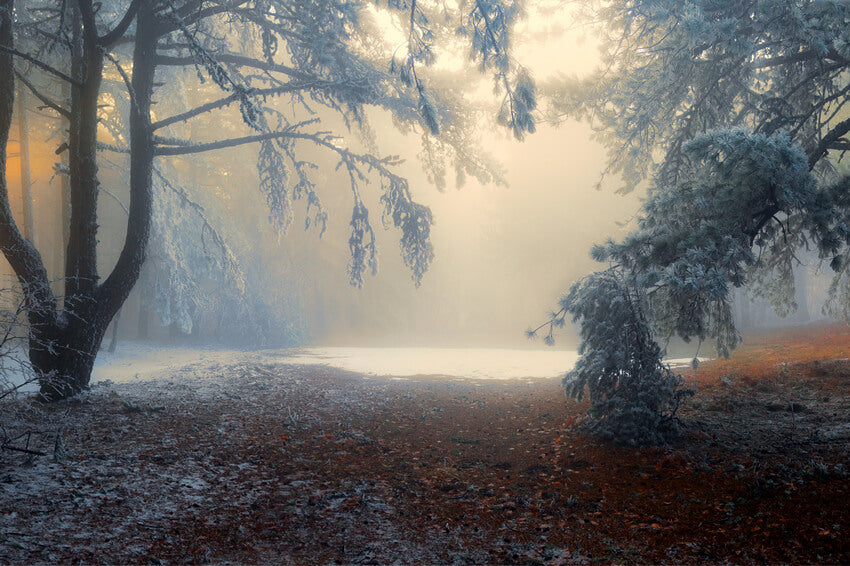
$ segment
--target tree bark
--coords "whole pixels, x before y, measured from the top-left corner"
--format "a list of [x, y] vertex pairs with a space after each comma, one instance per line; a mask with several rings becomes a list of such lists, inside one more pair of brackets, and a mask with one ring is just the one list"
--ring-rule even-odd
[[132, 88], [130, 123], [130, 199], [127, 231], [123, 247], [113, 271], [99, 289], [99, 301], [110, 319], [118, 311], [139, 278], [146, 256], [150, 230], [152, 210], [152, 176], [154, 153], [153, 133], [151, 126], [150, 111], [156, 65], [155, 60], [157, 37], [156, 33], [157, 25], [152, 0], [140, 0], [138, 7], [133, 63]]
[[29, 129], [25, 88], [20, 88], [18, 95], [18, 124], [20, 153], [19, 157], [20, 161], [21, 192], [23, 220], [23, 236], [34, 244], [35, 237], [33, 207], [31, 173], [29, 149]]
[[98, 284], [97, 259], [97, 105], [104, 60], [95, 30], [88, 27], [94, 25], [91, 2], [81, 1], [83, 28], [81, 58], [85, 75], [72, 101], [72, 119], [69, 154], [71, 177], [71, 207], [70, 236], [66, 266], [65, 326], [41, 329], [31, 328], [39, 340], [56, 345], [50, 349], [41, 348], [30, 361], [42, 377], [41, 396], [50, 400], [73, 396], [88, 385], [94, 361], [108, 326], [126, 299], [138, 279], [145, 256], [150, 229], [152, 194], [153, 137], [150, 126], [150, 107], [155, 69], [156, 21], [151, 0], [140, 0], [138, 6], [133, 64], [130, 124], [130, 200], [127, 232], [123, 248], [115, 267], [103, 284]]
[[[49, 385], [45, 379], [52, 379], [54, 364], [42, 364], [55, 346], [62, 346], [62, 342], [54, 342], [65, 329], [64, 319], [57, 316], [56, 301], [41, 256], [32, 244], [20, 232], [11, 211], [6, 174], [6, 153], [13, 112], [15, 95], [14, 64], [13, 57], [6, 50], [0, 53], [0, 248], [15, 273], [22, 288], [30, 329], [30, 358], [37, 372], [42, 386]], [[14, 49], [13, 28], [14, 0], [0, 0], [0, 45], [10, 49]], [[69, 348], [58, 348], [54, 355], [58, 358], [64, 357]], [[47, 374], [41, 371], [42, 367], [51, 367]]]
[[0, 228], [0, 248], [15, 271], [24, 293], [29, 321], [29, 354], [31, 363], [39, 378], [41, 399], [51, 401], [75, 395], [88, 386], [94, 361], [108, 326], [135, 285], [145, 258], [151, 219], [153, 139], [150, 123], [150, 106], [155, 70], [156, 21], [152, 0], [141, 0], [133, 4], [137, 7], [130, 122], [130, 209], [125, 243], [115, 268], [101, 285], [97, 268], [97, 146], [98, 102], [103, 72], [103, 47], [94, 24], [94, 8], [90, 0], [69, 3], [76, 14], [72, 19], [75, 25], [72, 72], [74, 83], [71, 93], [68, 158], [70, 177], [70, 228], [65, 265], [65, 299], [62, 311], [58, 310], [41, 257], [31, 243], [20, 232], [11, 213], [5, 173], [6, 153], [14, 103], [13, 36], [12, 32], [14, 0], [0, 0], [0, 44], [10, 50], [0, 51]]

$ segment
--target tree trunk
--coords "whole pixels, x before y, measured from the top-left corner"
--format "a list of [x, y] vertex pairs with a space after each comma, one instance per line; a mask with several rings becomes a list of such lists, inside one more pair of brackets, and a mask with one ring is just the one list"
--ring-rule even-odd
[[[61, 241], [57, 247], [58, 260], [56, 263], [57, 268], [56, 272], [60, 287], [59, 288], [63, 297], [65, 294], [64, 278], [60, 275], [65, 273], [67, 261], [67, 250], [69, 245], [70, 235], [71, 197], [70, 181], [67, 172], [70, 168], [69, 163], [68, 151], [62, 151], [62, 162], [65, 167], [66, 174], [60, 175], [61, 205]], [[70, 105], [72, 99], [70, 86], [63, 81], [62, 90], [63, 95], [62, 101]], [[71, 126], [71, 121], [63, 118], [62, 123], [62, 128], [70, 132]]]
[[797, 310], [795, 314], [795, 321], [799, 323], [807, 323], [812, 319], [808, 307], [808, 292], [809, 278], [806, 264], [798, 267], [793, 271], [795, 292], [795, 301], [797, 305]]
[[112, 335], [110, 343], [108, 350], [109, 353], [116, 353], [119, 337], [119, 331], [121, 315], [123, 308], [118, 311], [112, 322]]
[[137, 338], [141, 340], [146, 340], [149, 338], [150, 316], [150, 308], [143, 295], [139, 298], [139, 307], [137, 325]]
[[[61, 341], [57, 342], [53, 339], [60, 329], [66, 329], [65, 319], [57, 316], [56, 301], [41, 256], [30, 241], [21, 234], [11, 210], [6, 173], [6, 155], [15, 97], [15, 84], [13, 58], [6, 50], [0, 53], [0, 248], [16, 275], [23, 291], [30, 330], [30, 357], [40, 361], [44, 352], [50, 352], [50, 347], [66, 345]], [[14, 49], [13, 28], [14, 0], [0, 0], [0, 45]], [[43, 373], [39, 371], [39, 365], [35, 364], [40, 380]], [[73, 350], [67, 347], [59, 349], [63, 352]]]
[[[136, 22], [136, 42], [134, 47], [130, 125], [130, 205], [126, 237], [119, 259], [108, 278], [100, 285], [97, 267], [97, 113], [104, 58], [104, 48], [95, 28], [93, 4], [87, 0], [71, 4], [83, 26], [74, 49], [76, 80], [79, 84], [72, 88], [70, 115], [69, 158], [71, 204], [70, 233], [66, 258], [65, 299], [62, 312], [58, 312], [40, 256], [18, 232], [10, 213], [5, 185], [0, 186], [0, 244], [22, 284], [27, 301], [30, 330], [30, 361], [39, 378], [41, 399], [51, 401], [73, 396], [88, 386], [94, 361], [110, 322], [121, 307], [138, 279], [145, 256], [150, 227], [153, 139], [150, 123], [150, 104], [155, 68], [156, 23], [151, 0], [140, 0]], [[12, 6], [12, 0], [0, 0], [0, 42], [12, 46], [11, 21], [2, 21], [3, 8]], [[9, 56], [8, 62], [0, 60], [0, 93], [4, 92], [4, 81], [13, 81]], [[0, 134], [9, 133], [4, 121], [4, 109], [0, 102]]]
[[26, 90], [22, 87], [18, 94], [18, 126], [19, 132], [21, 191], [23, 219], [23, 236], [35, 244], [33, 209], [31, 174], [29, 148], [29, 130], [26, 103]]
[[38, 396], [45, 401], [54, 401], [73, 396], [84, 390], [89, 384], [94, 362], [108, 324], [98, 323], [87, 324], [81, 320], [62, 328], [58, 325], [46, 328], [42, 327], [32, 327], [30, 333], [30, 361], [39, 378], [40, 391]]

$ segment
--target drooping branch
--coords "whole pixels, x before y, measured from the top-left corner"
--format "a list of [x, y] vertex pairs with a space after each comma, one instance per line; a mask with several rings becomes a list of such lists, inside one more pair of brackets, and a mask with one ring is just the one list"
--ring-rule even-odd
[[112, 62], [121, 77], [128, 92], [130, 100], [131, 108], [136, 108], [136, 99], [131, 82], [130, 78], [116, 57], [110, 53], [106, 52], [103, 55]]
[[745, 229], [744, 232], [750, 239], [750, 245], [752, 245], [762, 230], [775, 216], [780, 210], [778, 205], [773, 204], [765, 209], [753, 215], [751, 219], [757, 220], [755, 225], [749, 230]]
[[829, 149], [835, 144], [841, 142], [841, 138], [850, 132], [850, 118], [848, 118], [838, 124], [824, 136], [816, 148], [809, 154], [809, 165], [810, 169], [814, 168], [818, 161], [826, 155]]
[[204, 230], [208, 232], [216, 245], [224, 256], [224, 260], [229, 269], [233, 269], [237, 271], [241, 271], [238, 259], [224, 238], [209, 219], [203, 206], [193, 200], [186, 190], [169, 181], [165, 175], [158, 169], [154, 169], [154, 173], [159, 180], [161, 184], [179, 197], [182, 204], [191, 208], [201, 220]]

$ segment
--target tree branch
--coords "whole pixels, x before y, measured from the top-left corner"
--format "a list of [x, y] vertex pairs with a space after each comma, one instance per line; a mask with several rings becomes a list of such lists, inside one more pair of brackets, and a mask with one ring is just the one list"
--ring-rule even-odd
[[831, 48], [825, 56], [815, 51], [805, 51], [793, 54], [778, 56], [755, 61], [751, 68], [755, 69], [761, 69], [818, 59], [826, 59], [834, 61], [838, 63], [846, 64], [850, 63], [849, 61], [834, 49]]
[[111, 62], [112, 62], [122, 79], [128, 92], [130, 98], [131, 108], [133, 111], [137, 111], [137, 103], [135, 94], [131, 82], [130, 78], [125, 71], [118, 60], [110, 53], [104, 51], [104, 56]]
[[31, 455], [43, 456], [47, 456], [47, 453], [30, 449], [12, 446], [13, 445], [4, 444], [0, 447], [4, 450], [15, 451], [20, 452]]
[[823, 137], [818, 145], [809, 156], [809, 170], [813, 169], [816, 164], [821, 158], [825, 156], [832, 145], [840, 141], [843, 136], [850, 132], [850, 117], [836, 125], [836, 126]]
[[[161, 120], [152, 124], [151, 128], [155, 131], [164, 127], [180, 122], [187, 121], [203, 113], [227, 106], [240, 99], [240, 93], [237, 92], [212, 102], [207, 103], [185, 112]], [[250, 90], [249, 94], [255, 96], [270, 96], [299, 91], [317, 88], [341, 86], [339, 83], [317, 80], [294, 83], [289, 83], [282, 86], [263, 89]]]
[[326, 145], [321, 138], [313, 134], [301, 133], [289, 130], [270, 132], [206, 143], [194, 144], [188, 141], [180, 140], [163, 140], [171, 146], [167, 147], [158, 146], [154, 150], [154, 156], [169, 156], [193, 154], [227, 148], [274, 139], [287, 138], [309, 140]]
[[98, 43], [108, 48], [122, 37], [129, 27], [135, 18], [139, 5], [139, 0], [132, 0], [131, 4], [123, 17], [115, 27], [113, 30], [102, 36], [98, 39]]
[[32, 63], [36, 66], [73, 85], [78, 87], [82, 86], [80, 82], [72, 78], [66, 74], [43, 62], [30, 55], [8, 46], [0, 44], [0, 50], [22, 59], [26, 60]]
[[15, 71], [15, 75], [28, 89], [34, 95], [46, 106], [52, 109], [64, 117], [70, 119], [70, 111], [62, 107], [57, 103], [49, 98], [38, 90], [24, 75], [17, 71]]
[[119, 146], [98, 141], [97, 144], [97, 150], [105, 150], [123, 154], [130, 154], [130, 148], [128, 147]]
[[[221, 63], [237, 65], [272, 72], [277, 72], [302, 80], [311, 80], [315, 78], [308, 74], [291, 67], [279, 64], [230, 53], [219, 53], [215, 54], [210, 54], [215, 60]], [[156, 64], [159, 66], [188, 66], [196, 64], [195, 58], [188, 56], [179, 57], [160, 54], [158, 53], [156, 57]]]
[[[184, 25], [190, 25], [198, 21], [209, 17], [228, 12], [241, 5], [246, 3], [247, 0], [236, 0], [225, 5], [212, 6], [201, 9], [196, 9], [204, 3], [199, 0], [193, 0], [188, 2], [178, 10], [174, 10], [172, 13], [178, 16]], [[158, 38], [175, 31], [179, 28], [172, 23], [166, 22], [160, 23], [155, 32]]]

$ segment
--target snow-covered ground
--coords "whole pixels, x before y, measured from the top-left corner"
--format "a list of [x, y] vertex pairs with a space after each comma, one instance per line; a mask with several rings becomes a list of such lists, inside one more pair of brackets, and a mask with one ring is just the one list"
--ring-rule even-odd
[[[559, 377], [572, 368], [579, 357], [576, 351], [548, 349], [544, 350], [493, 349], [479, 348], [438, 348], [416, 347], [398, 348], [364, 347], [315, 347], [291, 349], [252, 351], [155, 346], [136, 343], [125, 343], [117, 354], [102, 353], [98, 356], [93, 374], [93, 382], [108, 380], [115, 382], [125, 382], [169, 374], [182, 367], [201, 362], [212, 362], [228, 365], [243, 363], [278, 363], [304, 365], [322, 365], [373, 376], [384, 376], [401, 378], [419, 376], [442, 376], [459, 379], [526, 379]], [[668, 363], [675, 367], [689, 365], [691, 359], [668, 359]]]
[[[116, 353], [102, 352], [97, 357], [92, 376], [92, 385], [101, 382], [127, 383], [174, 376], [180, 369], [197, 364], [232, 366], [248, 363], [265, 363], [327, 366], [372, 376], [407, 378], [418, 376], [442, 376], [455, 379], [527, 379], [559, 377], [571, 369], [579, 357], [577, 352], [569, 350], [534, 350], [463, 348], [434, 348], [416, 347], [404, 348], [316, 347], [251, 351], [220, 348], [205, 348], [182, 346], [168, 346], [135, 342], [123, 342]], [[26, 373], [13, 365], [7, 373], [8, 381], [17, 385], [26, 379]], [[688, 365], [691, 359], [669, 359], [668, 363], [675, 367]], [[30, 384], [23, 391], [34, 390], [36, 385]], [[25, 358], [21, 352], [17, 357]]]
[[512, 379], [557, 377], [572, 368], [577, 358], [576, 351], [448, 348], [399, 348], [325, 347], [253, 351], [156, 346], [131, 342], [123, 344], [115, 355], [104, 352], [97, 357], [92, 378], [93, 382], [108, 380], [119, 383], [146, 379], [170, 374], [182, 367], [202, 362], [229, 365], [241, 363], [278, 363], [304, 365], [322, 365], [373, 376], [404, 377], [423, 375], [475, 379]]
[[320, 364], [374, 376], [407, 377], [421, 375], [436, 375], [456, 378], [479, 379], [501, 379], [546, 378], [559, 376], [573, 367], [577, 359], [576, 351], [550, 350], [482, 349], [460, 348], [378, 348], [314, 347], [295, 352], [267, 353], [273, 356], [278, 355], [278, 362], [311, 365]]
[[92, 375], [92, 382], [95, 383], [107, 380], [118, 383], [139, 381], [172, 375], [176, 371], [186, 366], [207, 362], [231, 365], [261, 359], [264, 355], [259, 352], [218, 348], [208, 348], [173, 346], [135, 342], [124, 342], [114, 354], [102, 350], [96, 359]]

